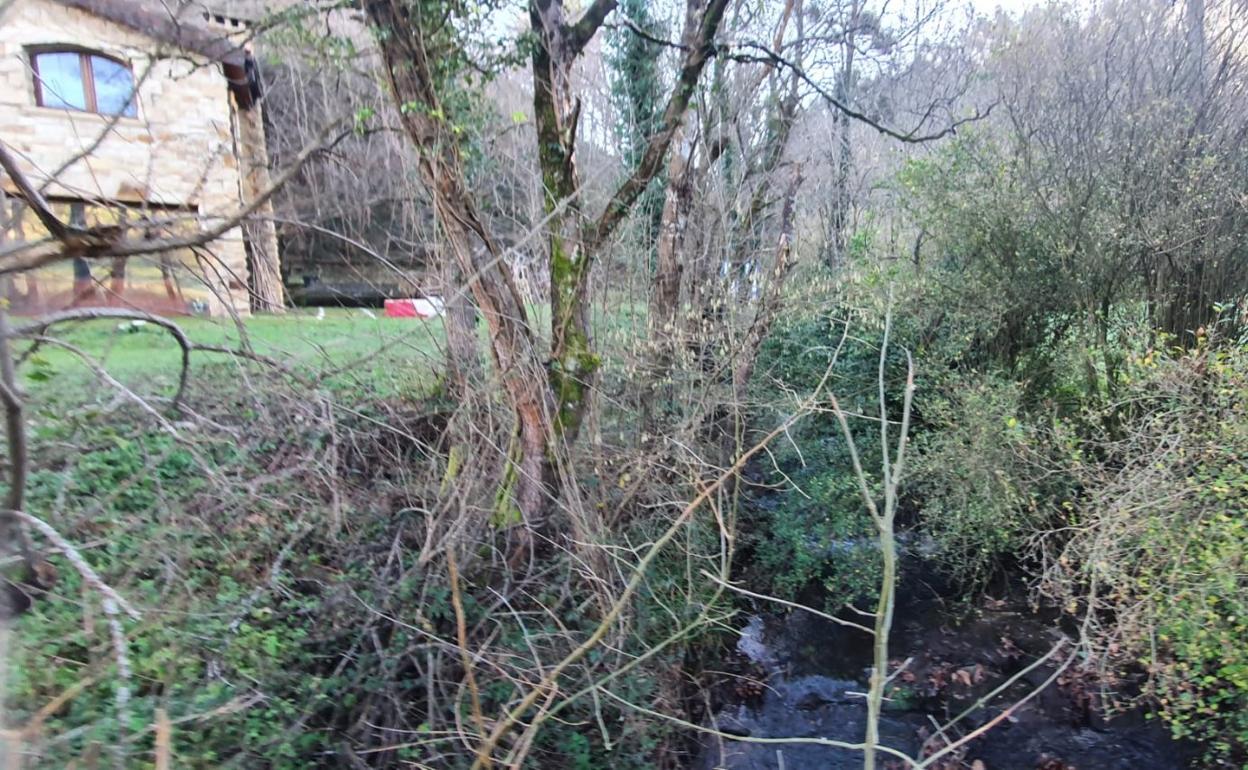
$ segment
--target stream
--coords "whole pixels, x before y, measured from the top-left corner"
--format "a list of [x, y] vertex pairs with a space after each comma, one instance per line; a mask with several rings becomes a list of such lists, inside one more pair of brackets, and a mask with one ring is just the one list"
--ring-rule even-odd
[[[897, 676], [880, 724], [881, 742], [917, 758], [946, 745], [935, 730], [1052, 649], [1062, 637], [1056, 613], [1035, 614], [1025, 602], [985, 597], [969, 610], [956, 615], [935, 589], [911, 576], [900, 585], [889, 654], [895, 667], [909, 661]], [[869, 635], [798, 610], [783, 614], [761, 606], [757, 614], [743, 618], [736, 647], [736, 670], [723, 687], [707, 723], [724, 733], [755, 738], [816, 737], [857, 743], [862, 740], [866, 713], [865, 693], [872, 653]], [[1172, 741], [1165, 726], [1135, 711], [1107, 720], [1098, 705], [1101, 683], [1071, 670], [958, 751], [930, 766], [940, 770], [1179, 770], [1190, 767], [1196, 754], [1192, 747]], [[709, 737], [693, 766], [699, 770], [843, 769], [862, 768], [861, 752], [807, 743], [762, 744]], [[946, 734], [953, 741], [994, 718], [1053, 674], [1064, 653], [1023, 676], [1014, 686]], [[877, 766], [888, 770], [909, 766], [882, 754]], [[869, 624], [872, 619], [848, 617]]]

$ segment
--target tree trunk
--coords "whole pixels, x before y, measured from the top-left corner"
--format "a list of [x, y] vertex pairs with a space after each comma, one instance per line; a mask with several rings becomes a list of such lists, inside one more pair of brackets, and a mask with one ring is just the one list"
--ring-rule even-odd
[[549, 219], [548, 236], [551, 319], [551, 352], [548, 375], [556, 402], [555, 429], [569, 444], [576, 440], [585, 412], [587, 391], [599, 363], [592, 352], [588, 300], [588, 281], [591, 262], [580, 236], [580, 203], [577, 198], [578, 186], [576, 143], [580, 104], [572, 89], [572, 68], [583, 44], [574, 39], [574, 29], [567, 24], [562, 0], [530, 0], [530, 24], [536, 41], [533, 47], [534, 109], [538, 143], [538, 156], [544, 192], [544, 210]]
[[[834, 268], [844, 259], [848, 246], [849, 215], [851, 206], [850, 180], [852, 168], [851, 120], [844, 110], [835, 110], [833, 117], [836, 147], [834, 185], [826, 244], [825, 248], [829, 267]], [[842, 68], [836, 83], [836, 98], [841, 104], [850, 105], [854, 73], [855, 43], [852, 31], [857, 25], [861, 6], [856, 2], [851, 6], [850, 19], [842, 46]]]
[[[462, 274], [468, 275], [471, 292], [488, 325], [492, 357], [517, 420], [516, 443], [510, 477], [515, 485], [510, 496], [524, 522], [531, 523], [539, 518], [543, 506], [545, 457], [550, 433], [549, 398], [536, 345], [522, 301], [500, 249], [483, 224], [468, 192], [457, 140], [440, 105], [423, 28], [397, 0], [370, 0], [365, 7], [373, 23], [386, 33], [378, 37], [393, 95], [400, 108], [404, 127], [420, 155], [419, 170], [430, 195], [445, 243]], [[401, 109], [415, 103], [416, 108]]]
[[693, 200], [693, 170], [691, 162], [694, 144], [682, 129], [677, 135], [676, 148], [671, 155], [668, 166], [668, 180], [660, 225], [656, 267], [651, 295], [649, 324], [650, 338], [660, 367], [669, 358], [677, 328], [677, 315], [680, 303], [682, 277], [684, 265], [684, 241]]
[[[280, 254], [271, 202], [267, 202], [256, 212], [258, 216], [245, 221], [242, 227], [248, 250], [248, 264], [252, 310], [261, 313], [285, 313], [285, 289], [281, 275]], [[271, 185], [268, 157], [261, 106], [258, 102], [248, 109], [235, 108], [237, 131], [235, 138], [235, 151], [242, 174], [242, 191], [245, 202], [250, 202]]]
[[477, 312], [469, 290], [465, 283], [463, 271], [457, 259], [452, 256], [442, 255], [441, 260], [443, 318], [447, 337], [446, 360], [446, 379], [453, 397], [460, 400], [469, 393], [473, 384], [479, 381], [481, 370], [477, 344]]
[[682, 42], [685, 52], [675, 86], [665, 106], [660, 126], [643, 151], [639, 163], [611, 197], [598, 219], [583, 225], [576, 195], [579, 189], [575, 148], [580, 105], [573, 95], [571, 78], [574, 62], [616, 3], [612, 0], [596, 0], [575, 24], [566, 24], [563, 0], [530, 0], [530, 20], [534, 35], [532, 62], [534, 78], [534, 110], [537, 127], [539, 161], [545, 193], [545, 210], [550, 218], [549, 247], [552, 341], [549, 375], [556, 406], [555, 426], [561, 437], [571, 444], [578, 435], [601, 359], [593, 352], [588, 301], [592, 260], [656, 175], [680, 125], [703, 68], [713, 53], [712, 41], [722, 19], [728, 0], [698, 0], [687, 0]]
[[783, 285], [791, 267], [791, 246], [795, 199], [802, 180], [799, 172], [793, 179], [785, 195], [781, 218], [780, 232], [772, 272], [763, 295], [759, 300], [754, 319], [742, 343], [737, 364], [733, 370], [733, 394], [736, 405], [742, 402], [760, 350], [780, 309], [783, 298]]
[[[579, 107], [571, 84], [572, 65], [617, 3], [613, 0], [595, 0], [575, 24], [566, 24], [563, 0], [530, 0], [530, 20], [535, 33], [533, 43], [534, 102], [539, 158], [548, 217], [552, 339], [550, 362], [544, 377], [524, 307], [499, 248], [485, 228], [467, 191], [457, 140], [440, 105], [431, 44], [455, 45], [444, 18], [419, 4], [409, 5], [396, 0], [368, 0], [364, 7], [376, 27], [394, 97], [406, 129], [420, 154], [420, 172], [430, 194], [448, 249], [469, 279], [473, 294], [490, 328], [491, 350], [519, 424], [515, 499], [525, 519], [538, 515], [551, 436], [575, 441], [586, 411], [588, 391], [599, 365], [590, 338], [588, 294], [592, 257], [609, 238], [658, 171], [691, 98], [701, 72], [713, 52], [712, 42], [728, 0], [687, 0], [682, 67], [663, 114], [661, 127], [645, 148], [640, 161], [616, 191], [598, 220], [581, 225], [575, 152]], [[438, 23], [448, 40], [432, 41]]]

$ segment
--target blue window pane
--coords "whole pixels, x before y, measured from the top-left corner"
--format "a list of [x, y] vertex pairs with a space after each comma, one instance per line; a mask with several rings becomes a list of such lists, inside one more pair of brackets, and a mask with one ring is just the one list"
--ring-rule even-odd
[[137, 113], [134, 97], [134, 85], [132, 73], [128, 67], [106, 58], [92, 55], [90, 59], [95, 90], [97, 112], [102, 114], [134, 117]]
[[86, 110], [86, 103], [80, 54], [71, 52], [37, 54], [35, 62], [40, 82], [41, 103], [45, 106], [50, 107]]

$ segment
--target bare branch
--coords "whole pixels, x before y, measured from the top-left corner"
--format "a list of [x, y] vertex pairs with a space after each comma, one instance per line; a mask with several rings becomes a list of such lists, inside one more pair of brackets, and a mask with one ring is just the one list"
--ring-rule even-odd
[[805, 611], [836, 624], [856, 629], [869, 634], [875, 634], [872, 628], [853, 622], [845, 620], [834, 615], [817, 610], [807, 605], [789, 601], [781, 598], [754, 592], [727, 582], [703, 569], [702, 574], [711, 581], [727, 589], [748, 597], [779, 604], [788, 607]]
[[178, 387], [173, 403], [175, 409], [180, 407], [188, 383], [190, 364], [190, 353], [196, 346], [179, 326], [169, 319], [139, 310], [116, 308], [76, 308], [49, 314], [30, 323], [12, 329], [7, 335], [13, 337], [41, 336], [52, 326], [60, 323], [104, 319], [118, 319], [139, 320], [151, 323], [167, 330], [176, 340], [182, 350], [182, 359]]
[[[98, 226], [85, 229], [71, 228], [60, 223], [61, 236], [50, 226], [54, 239], [19, 245], [0, 251], [0, 275], [32, 269], [64, 259], [79, 257], [89, 258], [126, 257], [202, 246], [220, 237], [260, 210], [280, 188], [297, 175], [311, 157], [330, 148], [352, 133], [351, 128], [334, 135], [333, 130], [343, 122], [337, 119], [327, 124], [315, 141], [304, 148], [287, 168], [247, 204], [232, 212], [216, 219], [216, 223], [192, 235], [182, 237], [125, 239], [125, 228], [116, 226]], [[0, 143], [0, 161], [4, 161], [4, 168], [28, 202], [42, 200], [29, 181], [8, 155]], [[32, 206], [38, 211], [38, 203]]]
[[[865, 744], [818, 737], [766, 737], [744, 736], [718, 730], [635, 704], [604, 688], [602, 692], [614, 700], [637, 712], [669, 722], [700, 733], [714, 735], [724, 739], [738, 742], [768, 745], [814, 745], [856, 751], [865, 750]], [[906, 763], [911, 768], [917, 767], [913, 759], [902, 752], [882, 745], [879, 751], [889, 754]]]
[[42, 520], [23, 511], [18, 510], [11, 513], [38, 531], [62, 552], [80, 574], [86, 584], [112, 602], [134, 620], [141, 620], [141, 615], [119, 594], [102, 580], [77, 549], [73, 546], [50, 525]]
[[605, 28], [613, 30], [627, 30], [648, 42], [661, 47], [682, 51], [689, 51], [688, 46], [681, 42], [661, 38], [646, 31], [629, 18], [625, 17], [618, 23], [603, 24]]
[[719, 53], [735, 61], [771, 64], [788, 69], [811, 88], [819, 97], [835, 109], [853, 119], [871, 127], [880, 133], [906, 143], [925, 143], [955, 134], [961, 126], [987, 118], [997, 103], [990, 104], [982, 113], [977, 107], [974, 115], [953, 121], [940, 130], [920, 135], [922, 124], [907, 132], [887, 126], [863, 112], [856, 110], [837, 98], [812, 79], [802, 67], [761, 43], [753, 42], [737, 43], [738, 48], [759, 52], [757, 55], [740, 54], [725, 50]]
[[64, 240], [74, 233], [78, 232], [79, 228], [73, 227], [62, 221], [53, 213], [48, 203], [22, 172], [13, 156], [4, 142], [0, 141], [0, 166], [12, 180], [19, 194], [31, 208], [41, 223], [54, 237]]
[[592, 4], [578, 20], [569, 26], [569, 37], [572, 48], [573, 56], [578, 55], [593, 37], [608, 15], [615, 10], [618, 4], [618, 0], [595, 0]]
[[632, 206], [657, 173], [693, 95], [702, 70], [715, 51], [713, 41], [725, 11], [728, 0], [710, 0], [695, 28], [686, 31], [691, 37], [685, 41], [687, 48], [680, 72], [664, 111], [660, 128], [649, 141], [636, 168], [615, 192], [602, 214], [590, 228], [585, 241], [591, 251], [607, 239], [628, 213]]

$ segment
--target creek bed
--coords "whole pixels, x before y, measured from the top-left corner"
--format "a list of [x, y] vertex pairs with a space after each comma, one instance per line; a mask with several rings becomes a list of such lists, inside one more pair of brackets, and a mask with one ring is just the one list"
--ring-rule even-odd
[[[881, 742], [914, 756], [941, 743], [933, 726], [944, 723], [1053, 648], [1062, 635], [1055, 613], [1033, 613], [1025, 602], [982, 598], [975, 607], [956, 615], [928, 584], [910, 578], [901, 586], [889, 651], [895, 666], [908, 659], [880, 723]], [[763, 611], [746, 619], [737, 644], [737, 667], [747, 678], [721, 688], [720, 701], [708, 723], [725, 733], [756, 738], [823, 738], [857, 743], [862, 740], [866, 710], [864, 694], [872, 655], [870, 636], [798, 610], [785, 614]], [[1106, 719], [1099, 706], [1100, 681], [1069, 669], [1056, 681], [943, 764], [937, 770], [1179, 770], [1193, 766], [1194, 748], [1171, 740], [1164, 726], [1136, 711]], [[693, 766], [701, 770], [821, 769], [862, 768], [860, 752], [807, 743], [763, 744], [709, 737]], [[1032, 669], [1013, 688], [970, 716], [951, 734], [958, 737], [990, 720], [1051, 676], [1055, 664]], [[883, 756], [877, 766], [888, 769], [908, 766]], [[1131, 687], [1131, 682], [1116, 682], [1115, 687]]]

